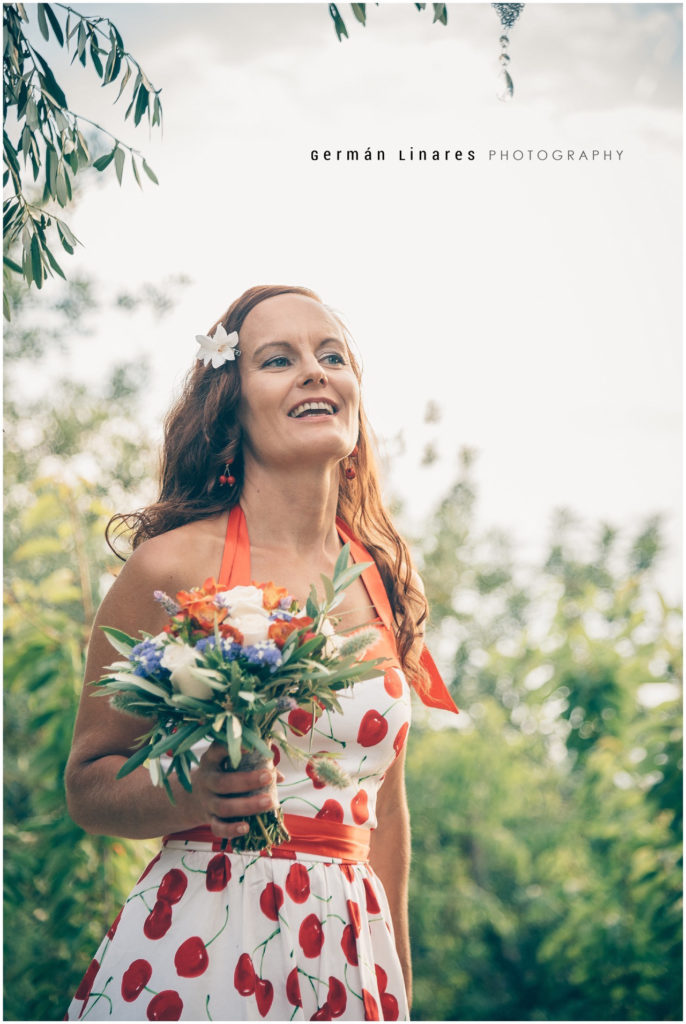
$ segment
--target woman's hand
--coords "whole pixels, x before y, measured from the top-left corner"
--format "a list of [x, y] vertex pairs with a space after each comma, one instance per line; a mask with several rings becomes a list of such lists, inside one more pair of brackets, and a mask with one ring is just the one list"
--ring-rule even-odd
[[227, 747], [215, 742], [204, 754], [192, 776], [193, 794], [203, 809], [207, 823], [217, 837], [232, 839], [248, 831], [248, 824], [240, 819], [267, 811], [278, 806], [276, 786], [277, 779], [284, 779], [276, 770], [271, 760], [255, 771], [224, 771], [221, 766], [227, 757]]

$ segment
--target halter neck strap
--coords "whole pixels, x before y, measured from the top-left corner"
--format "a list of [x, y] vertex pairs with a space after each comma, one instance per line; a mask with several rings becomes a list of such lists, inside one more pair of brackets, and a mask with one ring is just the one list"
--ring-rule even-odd
[[[246, 521], [239, 504], [230, 509], [218, 583], [230, 587], [250, 584], [250, 544]], [[351, 557], [355, 563], [371, 562], [361, 575], [362, 580], [381, 621], [392, 639], [394, 635], [392, 609], [378, 567], [364, 547], [352, 534], [347, 525], [338, 517], [336, 523], [339, 535], [342, 540], [350, 544]], [[457, 708], [428, 650], [424, 645], [420, 658], [420, 663], [429, 676], [429, 686], [420, 688], [412, 684], [420, 699], [425, 705], [457, 713]]]

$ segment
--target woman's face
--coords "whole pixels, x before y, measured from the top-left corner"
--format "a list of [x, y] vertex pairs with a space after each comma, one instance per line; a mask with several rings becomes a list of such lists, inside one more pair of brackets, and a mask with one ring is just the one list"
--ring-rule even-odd
[[238, 361], [241, 384], [240, 419], [244, 452], [262, 464], [281, 468], [289, 464], [301, 466], [308, 464], [333, 465], [350, 453], [358, 438], [359, 385], [351, 364], [342, 329], [332, 315], [318, 302], [305, 296], [290, 293], [263, 300], [248, 314], [239, 332], [241, 354]]

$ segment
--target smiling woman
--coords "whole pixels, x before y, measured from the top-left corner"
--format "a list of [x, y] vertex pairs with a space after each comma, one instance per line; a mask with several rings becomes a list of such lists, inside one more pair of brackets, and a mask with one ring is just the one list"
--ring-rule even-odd
[[[115, 516], [113, 525], [132, 529], [134, 550], [98, 612], [67, 774], [67, 791], [72, 817], [90, 832], [130, 837], [164, 836], [162, 851], [145, 872], [106, 936], [72, 1002], [67, 1018], [118, 1019], [407, 1019], [411, 979], [406, 903], [410, 831], [402, 776], [412, 686], [428, 705], [456, 710], [421, 640], [426, 604], [407, 549], [383, 507], [360, 392], [360, 374], [342, 321], [308, 288], [262, 287], [246, 291], [200, 341], [198, 360], [166, 422], [160, 493], [157, 503], [131, 516]], [[347, 588], [336, 615], [342, 633], [373, 622], [381, 635], [367, 656], [383, 658], [378, 674], [341, 692], [341, 712], [283, 713], [284, 742], [272, 745], [273, 762], [258, 771], [224, 771], [225, 747], [216, 743], [204, 752], [192, 777], [192, 792], [176, 786], [172, 806], [142, 766], [115, 783], [117, 771], [134, 750], [146, 723], [89, 696], [112, 656], [99, 625], [156, 636], [167, 622], [152, 593], [186, 591], [210, 576], [230, 587], [249, 587], [252, 580], [277, 580], [303, 606], [313, 580], [332, 576], [346, 541], [353, 561], [370, 564]], [[244, 819], [282, 804], [291, 840], [273, 847], [269, 857], [230, 848], [249, 829]], [[348, 779], [336, 789], [313, 769], [312, 755], [335, 754]]]

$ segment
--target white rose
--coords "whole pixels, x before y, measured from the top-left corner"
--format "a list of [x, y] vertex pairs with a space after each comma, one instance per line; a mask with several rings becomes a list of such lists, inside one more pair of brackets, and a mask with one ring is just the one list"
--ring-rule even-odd
[[233, 615], [226, 621], [243, 635], [244, 641], [244, 645], [252, 645], [258, 643], [267, 639], [270, 622], [268, 615], [262, 615], [251, 611], [246, 614], [242, 614], [238, 616]]
[[184, 644], [170, 644], [165, 650], [161, 660], [161, 665], [170, 671], [170, 676], [173, 688], [184, 695], [198, 699], [209, 699], [213, 693], [212, 688], [195, 674], [193, 670], [198, 664], [197, 656], [194, 648]]
[[263, 590], [254, 586], [237, 586], [216, 596], [215, 601], [218, 605], [230, 609], [232, 614], [239, 614], [238, 608], [246, 612], [266, 612], [263, 605]]
[[258, 607], [249, 601], [242, 600], [240, 601], [232, 602], [229, 608], [229, 613], [231, 617], [240, 617], [246, 615], [260, 616], [265, 618], [269, 618], [270, 612], [262, 606]]

